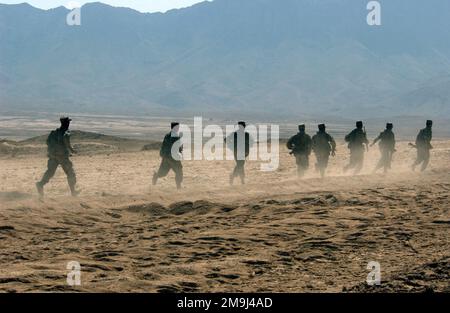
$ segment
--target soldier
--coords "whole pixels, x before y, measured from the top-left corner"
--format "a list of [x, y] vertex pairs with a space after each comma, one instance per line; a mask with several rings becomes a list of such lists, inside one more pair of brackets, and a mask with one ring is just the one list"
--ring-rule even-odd
[[356, 128], [345, 137], [346, 142], [348, 142], [348, 147], [350, 150], [351, 155], [350, 158], [350, 163], [344, 168], [344, 172], [346, 172], [350, 169], [354, 169], [354, 175], [358, 174], [362, 170], [364, 162], [364, 156], [365, 150], [364, 145], [366, 145], [366, 150], [369, 151], [369, 142], [365, 131], [363, 128], [363, 122], [359, 120], [356, 124]]
[[241, 120], [238, 124], [238, 130], [228, 136], [225, 140], [228, 144], [229, 148], [233, 150], [236, 165], [233, 171], [230, 176], [230, 185], [233, 185], [235, 178], [239, 176], [241, 181], [241, 184], [245, 184], [245, 170], [244, 168], [246, 159], [249, 154], [251, 145], [254, 143], [249, 133], [245, 131], [246, 123]]
[[316, 170], [320, 172], [322, 178], [324, 178], [326, 169], [328, 167], [328, 163], [330, 154], [334, 157], [336, 153], [336, 145], [335, 141], [332, 136], [327, 133], [325, 124], [321, 124], [317, 126], [319, 130], [312, 138], [312, 148], [315, 154], [317, 161], [316, 166]]
[[375, 172], [384, 167], [384, 173], [387, 173], [388, 170], [391, 169], [391, 165], [393, 153], [396, 151], [395, 146], [396, 142], [395, 140], [395, 136], [392, 130], [394, 125], [391, 123], [387, 123], [386, 128], [373, 142], [371, 145], [372, 146], [376, 144], [379, 140], [379, 146], [381, 154], [381, 158], [378, 163], [374, 171]]
[[309, 157], [311, 153], [312, 145], [312, 140], [310, 136], [305, 132], [305, 125], [303, 124], [298, 126], [299, 132], [288, 140], [287, 144], [287, 148], [292, 151], [289, 153], [294, 155], [296, 159], [297, 168], [297, 172], [299, 177], [303, 177], [306, 171], [309, 167]]
[[179, 154], [173, 155], [172, 153], [172, 149], [175, 144], [180, 146], [179, 147], [176, 152], [182, 153], [183, 147], [179, 141], [182, 136], [179, 131], [179, 123], [175, 122], [171, 122], [171, 132], [165, 135], [160, 151], [160, 156], [162, 160], [158, 171], [154, 173], [152, 181], [153, 185], [156, 185], [158, 178], [166, 177], [171, 169], [175, 172], [175, 178], [177, 189], [181, 189], [181, 185], [183, 180], [183, 169], [181, 161], [181, 157]]
[[47, 170], [40, 181], [36, 183], [37, 191], [42, 198], [44, 194], [44, 187], [54, 175], [58, 166], [61, 165], [66, 175], [72, 196], [76, 196], [80, 193], [76, 189], [76, 175], [73, 168], [73, 165], [69, 158], [72, 154], [76, 153], [70, 143], [70, 133], [69, 128], [71, 120], [69, 117], [60, 117], [61, 127], [51, 132], [47, 138], [48, 161], [47, 166]]
[[432, 136], [432, 129], [433, 123], [430, 119], [426, 123], [426, 128], [422, 129], [417, 136], [415, 146], [417, 150], [417, 158], [412, 167], [413, 172], [417, 165], [422, 164], [421, 171], [425, 171], [429, 163], [430, 157], [430, 150], [434, 148], [431, 144]]

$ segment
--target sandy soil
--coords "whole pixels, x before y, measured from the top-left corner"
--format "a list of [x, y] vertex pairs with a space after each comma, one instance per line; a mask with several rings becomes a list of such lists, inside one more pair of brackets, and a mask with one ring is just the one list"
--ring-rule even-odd
[[[45, 200], [38, 199], [33, 185], [45, 171], [46, 159], [41, 156], [2, 157], [0, 161], [0, 291], [21, 292], [47, 291], [196, 292], [327, 292], [354, 291], [450, 291], [450, 215], [449, 211], [450, 189], [450, 141], [434, 142], [431, 167], [424, 173], [414, 173], [409, 170], [415, 152], [404, 142], [400, 143], [394, 162], [395, 170], [387, 175], [370, 173], [380, 153], [375, 148], [368, 154], [365, 172], [356, 177], [343, 175], [342, 168], [349, 158], [345, 146], [340, 143], [338, 156], [331, 161], [329, 177], [322, 181], [312, 169], [302, 181], [295, 176], [295, 160], [282, 148], [280, 168], [275, 172], [260, 172], [258, 161], [247, 164], [247, 185], [228, 186], [228, 176], [233, 167], [233, 161], [186, 161], [184, 187], [180, 192], [174, 189], [173, 173], [154, 187], [150, 186], [151, 176], [161, 162], [156, 151], [75, 156], [73, 160], [82, 192], [79, 198], [68, 197], [68, 188], [61, 168], [47, 187]], [[81, 265], [81, 286], [71, 287], [66, 284], [66, 264], [77, 260]], [[365, 282], [369, 271], [365, 268], [371, 260], [381, 264], [381, 287], [368, 287]]]

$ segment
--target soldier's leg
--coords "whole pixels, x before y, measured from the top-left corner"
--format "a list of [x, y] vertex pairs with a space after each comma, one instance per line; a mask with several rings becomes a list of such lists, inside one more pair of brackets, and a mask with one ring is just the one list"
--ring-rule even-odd
[[242, 161], [235, 159], [236, 164], [230, 176], [230, 184], [232, 185], [234, 181], [234, 177], [235, 179], [236, 177], [241, 175], [240, 174], [241, 168], [240, 170], [241, 163]]
[[325, 176], [326, 170], [328, 166], [329, 158], [329, 154], [324, 154], [322, 155], [317, 155], [318, 164], [318, 168], [321, 176], [323, 179]]
[[423, 151], [423, 161], [421, 169], [422, 172], [426, 170], [429, 164], [430, 158], [430, 150], [427, 149]]
[[237, 173], [241, 180], [241, 183], [244, 184], [245, 184], [245, 160], [238, 160], [237, 163]]
[[49, 157], [47, 164], [47, 169], [42, 178], [39, 182], [36, 183], [36, 187], [38, 192], [40, 196], [44, 196], [44, 185], [48, 183], [49, 181], [54, 175], [59, 164], [57, 160], [50, 158]]
[[387, 150], [386, 152], [385, 169], [385, 173], [389, 170], [391, 169], [392, 159], [393, 155], [392, 151]]
[[317, 172], [321, 170], [320, 169], [321, 157], [319, 153], [315, 153], [316, 161], [315, 165], [315, 169]]
[[165, 158], [164, 157], [161, 163], [160, 167], [157, 173], [158, 177], [158, 178], [162, 178], [168, 175], [169, 172], [171, 168], [170, 164], [170, 160]]
[[387, 172], [389, 168], [389, 151], [386, 150], [382, 152], [382, 161], [381, 163], [384, 173], [388, 173]]
[[297, 170], [297, 175], [301, 177], [302, 176], [304, 175], [304, 170], [302, 162], [302, 155], [298, 154], [295, 155], [296, 160]]
[[364, 152], [363, 150], [359, 151], [359, 149], [356, 153], [355, 160], [354, 169], [355, 167], [354, 174], [355, 175], [359, 174], [363, 167], [364, 163]]
[[309, 155], [305, 154], [301, 156], [303, 157], [302, 158], [301, 160], [302, 166], [304, 170], [304, 171], [308, 170], [309, 166]]
[[350, 150], [350, 159], [348, 165], [347, 164], [344, 168], [344, 172], [346, 172], [351, 169], [355, 167], [356, 161], [356, 154], [355, 150]]
[[423, 162], [424, 158], [423, 149], [417, 148], [417, 156], [415, 161], [412, 166], [412, 169], [415, 170], [415, 167]]
[[78, 193], [76, 190], [76, 176], [75, 171], [74, 171], [72, 162], [68, 158], [64, 158], [66, 159], [61, 160], [61, 165], [67, 177], [67, 179], [72, 195], [77, 195]]
[[384, 167], [385, 161], [385, 151], [381, 149], [380, 150], [381, 156], [375, 167], [373, 171], [373, 173], [377, 172], [378, 170]]
[[50, 179], [54, 176], [59, 163], [56, 159], [50, 158], [49, 157], [47, 164], [47, 169], [39, 183], [42, 187], [43, 186], [48, 183]]
[[165, 158], [163, 158], [161, 162], [160, 166], [157, 172], [154, 173], [152, 182], [154, 186], [157, 182], [158, 178], [166, 177], [170, 170], [170, 165], [167, 159]]
[[306, 154], [301, 154], [300, 156], [299, 154], [298, 172], [299, 176], [304, 176], [305, 173], [309, 167], [309, 156]]
[[174, 160], [172, 161], [171, 162], [171, 167], [172, 169], [175, 173], [175, 178], [177, 189], [181, 189], [181, 185], [183, 180], [183, 169], [181, 161], [178, 161]]

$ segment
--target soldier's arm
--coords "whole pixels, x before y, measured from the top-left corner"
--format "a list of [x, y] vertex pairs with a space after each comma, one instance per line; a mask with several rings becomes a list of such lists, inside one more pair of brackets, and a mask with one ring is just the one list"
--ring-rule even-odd
[[381, 139], [382, 134], [379, 135], [379, 136], [375, 138], [371, 145], [373, 146], [374, 145]]
[[64, 144], [66, 148], [67, 148], [70, 153], [76, 153], [75, 149], [72, 146], [70, 142], [70, 136], [69, 134], [65, 134], [63, 138]]
[[313, 144], [312, 139], [309, 135], [307, 138], [307, 148], [308, 154], [310, 154], [312, 150]]
[[354, 131], [351, 131], [350, 133], [345, 136], [345, 140], [346, 142], [350, 142], [352, 139], [354, 135]]
[[377, 138], [374, 139], [372, 143], [372, 146], [377, 143], [377, 142], [381, 140], [381, 136], [383, 136], [383, 133], [380, 133]]
[[314, 150], [316, 146], [316, 136], [315, 134], [312, 138], [311, 143], [312, 149]]
[[170, 145], [170, 137], [172, 136], [168, 135], [165, 135], [163, 141], [161, 145], [160, 152], [160, 156], [165, 151], [167, 146]]
[[420, 130], [420, 131], [416, 138], [416, 146], [419, 145], [420, 145], [420, 141], [424, 140], [423, 139], [423, 130]]
[[293, 137], [291, 137], [288, 141], [286, 145], [289, 150], [292, 150], [293, 148], [293, 143], [295, 136]]
[[331, 135], [328, 135], [329, 139], [328, 137], [328, 140], [331, 145], [332, 149], [332, 153], [335, 153], [336, 151], [336, 143], [334, 139]]

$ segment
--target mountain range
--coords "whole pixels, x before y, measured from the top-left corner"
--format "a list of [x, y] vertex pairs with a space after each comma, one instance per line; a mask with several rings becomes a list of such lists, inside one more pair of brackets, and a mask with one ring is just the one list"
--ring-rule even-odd
[[15, 112], [46, 111], [121, 114], [261, 114], [266, 116], [323, 115], [340, 117], [427, 116], [441, 116], [450, 114], [450, 0], [381, 0], [381, 26], [369, 26], [366, 21], [368, 0], [214, 0], [183, 9], [173, 10], [163, 13], [142, 13], [126, 8], [118, 8], [99, 3], [86, 4], [81, 9], [81, 26], [68, 26], [65, 19], [70, 10], [63, 7], [47, 10], [38, 9], [26, 4], [0, 6], [0, 111]]

